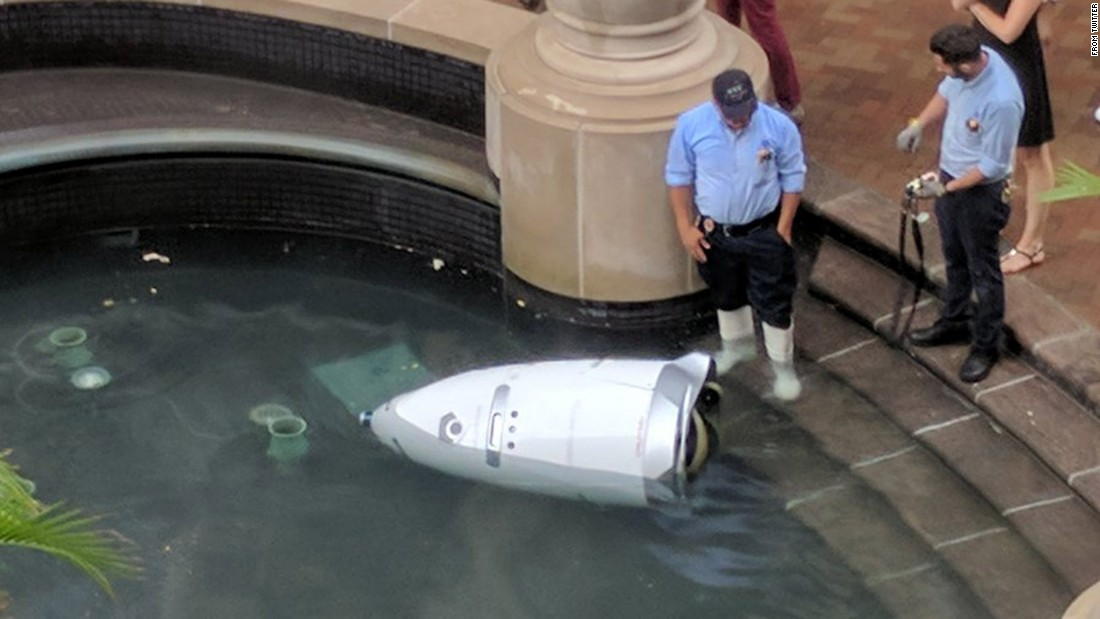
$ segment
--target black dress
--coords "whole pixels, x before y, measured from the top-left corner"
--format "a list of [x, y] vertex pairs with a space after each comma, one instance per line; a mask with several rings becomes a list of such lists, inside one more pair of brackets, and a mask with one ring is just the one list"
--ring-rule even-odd
[[[978, 20], [974, 20], [974, 27], [985, 43], [1000, 53], [1015, 70], [1024, 96], [1025, 111], [1017, 145], [1034, 147], [1054, 140], [1053, 121], [1042, 47], [1037, 28], [1037, 16], [1033, 15], [1019, 37], [1011, 44], [1007, 45], [986, 29]], [[980, 1], [1000, 16], [1004, 17], [1011, 0], [982, 0]]]

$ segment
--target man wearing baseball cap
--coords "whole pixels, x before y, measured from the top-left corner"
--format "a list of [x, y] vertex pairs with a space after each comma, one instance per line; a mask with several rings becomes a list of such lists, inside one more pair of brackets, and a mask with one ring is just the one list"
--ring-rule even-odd
[[802, 387], [794, 370], [792, 301], [797, 281], [791, 235], [795, 213], [799, 205], [806, 172], [802, 142], [798, 129], [787, 115], [772, 107], [759, 105], [750, 76], [734, 68], [717, 75], [712, 82], [713, 99], [680, 114], [670, 140], [665, 171], [671, 205], [682, 244], [695, 261], [710, 290], [717, 309], [721, 347], [714, 356], [720, 373], [756, 355], [753, 309], [762, 323], [765, 348], [775, 370], [774, 395], [788, 401], [799, 396]]

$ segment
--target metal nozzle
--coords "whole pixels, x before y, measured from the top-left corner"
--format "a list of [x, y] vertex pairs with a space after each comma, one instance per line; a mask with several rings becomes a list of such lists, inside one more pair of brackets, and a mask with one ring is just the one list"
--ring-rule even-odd
[[364, 411], [359, 414], [358, 417], [361, 424], [362, 425], [369, 428], [371, 424], [371, 420], [373, 416], [373, 411]]

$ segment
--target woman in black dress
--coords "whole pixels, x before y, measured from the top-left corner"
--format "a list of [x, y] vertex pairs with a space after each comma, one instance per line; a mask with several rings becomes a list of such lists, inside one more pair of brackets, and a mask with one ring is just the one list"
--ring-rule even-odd
[[1021, 236], [1012, 249], [1001, 258], [1002, 271], [1007, 274], [1019, 272], [1045, 261], [1043, 241], [1049, 205], [1039, 200], [1039, 194], [1054, 185], [1054, 174], [1049, 145], [1055, 136], [1040, 33], [1040, 11], [1047, 0], [952, 0], [954, 9], [971, 11], [975, 18], [974, 26], [988, 45], [1000, 53], [1016, 70], [1025, 101], [1025, 111], [1018, 142], [1017, 161], [1025, 170], [1027, 181], [1025, 226]]

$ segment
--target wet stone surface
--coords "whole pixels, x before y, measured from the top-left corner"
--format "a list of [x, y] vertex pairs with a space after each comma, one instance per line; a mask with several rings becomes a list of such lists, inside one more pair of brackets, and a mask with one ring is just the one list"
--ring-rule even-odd
[[1009, 514], [1009, 519], [1035, 547], [1038, 552], [1046, 557], [1053, 567], [1075, 592], [1081, 592], [1100, 579], [1100, 563], [1095, 558], [1100, 555], [1100, 524], [1095, 517], [1095, 511], [1078, 497], [1070, 495], [1054, 502], [1043, 504]]
[[1029, 450], [1005, 429], [991, 422], [985, 414], [975, 412], [953, 424], [923, 433], [920, 438], [952, 465], [953, 469], [972, 484], [1001, 512], [1040, 502], [1071, 496], [1072, 490]]

